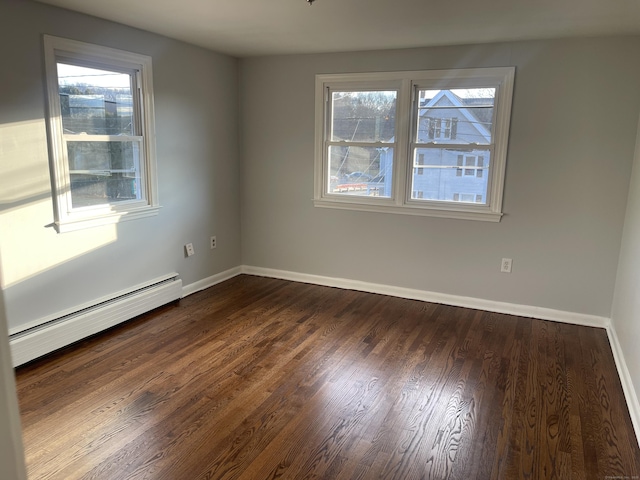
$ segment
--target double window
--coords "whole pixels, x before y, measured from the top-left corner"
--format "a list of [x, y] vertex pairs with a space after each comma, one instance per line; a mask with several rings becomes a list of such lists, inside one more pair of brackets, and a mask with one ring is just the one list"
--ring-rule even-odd
[[514, 73], [514, 67], [458, 70], [325, 75], [316, 76], [316, 133], [315, 206], [494, 221], [500, 221]]
[[45, 51], [48, 97], [48, 127], [54, 201], [55, 228], [61, 232], [156, 214], [158, 209], [155, 161], [151, 59], [145, 56], [45, 35]]

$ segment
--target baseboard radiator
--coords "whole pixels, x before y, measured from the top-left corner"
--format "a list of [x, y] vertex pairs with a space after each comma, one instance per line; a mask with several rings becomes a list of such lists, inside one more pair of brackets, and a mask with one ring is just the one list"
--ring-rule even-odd
[[104, 298], [92, 304], [80, 306], [76, 311], [65, 312], [29, 328], [16, 332], [10, 332], [10, 344], [14, 367], [25, 363], [147, 312], [161, 306], [181, 298], [182, 294], [182, 282], [175, 273], [118, 293], [110, 298]]

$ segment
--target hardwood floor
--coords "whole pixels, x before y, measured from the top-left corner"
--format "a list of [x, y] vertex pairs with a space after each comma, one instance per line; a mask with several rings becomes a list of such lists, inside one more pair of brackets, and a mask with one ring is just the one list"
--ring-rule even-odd
[[312, 479], [588, 479], [639, 478], [640, 454], [605, 331], [603, 330], [251, 276], [240, 276], [54, 354], [17, 370], [17, 380], [30, 479]]

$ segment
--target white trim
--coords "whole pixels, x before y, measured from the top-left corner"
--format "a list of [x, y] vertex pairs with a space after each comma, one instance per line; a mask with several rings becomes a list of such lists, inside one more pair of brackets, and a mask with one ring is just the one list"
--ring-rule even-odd
[[239, 275], [243, 273], [240, 266], [239, 267], [235, 267], [219, 273], [198, 281], [182, 287], [182, 298], [186, 297], [190, 295], [208, 288], [227, 280]]
[[606, 329], [613, 354], [614, 359], [622, 386], [626, 401], [638, 444], [640, 447], [640, 403], [636, 394], [632, 379], [626, 364], [622, 350], [613, 324], [610, 324]]
[[94, 216], [85, 219], [65, 221], [61, 222], [57, 221], [50, 225], [59, 233], [63, 233], [75, 231], [87, 228], [114, 224], [126, 221], [153, 216], [157, 216], [160, 210], [161, 206], [147, 206], [139, 207], [125, 211], [111, 212]]
[[182, 290], [182, 283], [180, 278], [171, 278], [157, 285], [150, 285], [142, 290], [136, 287], [132, 288], [125, 296], [112, 296], [106, 302], [96, 303], [86, 309], [76, 309], [73, 313], [25, 331], [15, 334], [10, 337], [11, 352], [14, 366], [18, 366], [80, 340], [131, 319], [161, 306], [180, 299]]
[[348, 279], [323, 276], [273, 269], [243, 265], [241, 273], [333, 287], [379, 294], [475, 309], [493, 312], [553, 321], [592, 327], [606, 328], [610, 326], [610, 318], [533, 306], [515, 304], [462, 296], [387, 285]]
[[[407, 204], [403, 206], [379, 205], [370, 205], [360, 204], [339, 200], [329, 201], [316, 199], [313, 203], [315, 207], [347, 210], [397, 214], [406, 215], [438, 217], [443, 218], [481, 221], [490, 222], [500, 222], [503, 215], [502, 213], [472, 211], [474, 204], [459, 202], [446, 202], [446, 208], [436, 208], [430, 204], [415, 206], [416, 201]], [[457, 203], [464, 205], [458, 210], [454, 209]]]

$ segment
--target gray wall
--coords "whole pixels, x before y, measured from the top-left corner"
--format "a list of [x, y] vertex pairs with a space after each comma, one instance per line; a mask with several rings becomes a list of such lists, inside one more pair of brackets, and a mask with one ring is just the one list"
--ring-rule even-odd
[[[121, 25], [28, 1], [0, 0], [0, 57], [3, 61], [0, 78], [0, 257], [9, 327], [15, 327], [172, 272], [178, 272], [187, 285], [240, 264], [240, 236], [238, 130], [238, 67], [236, 59]], [[42, 45], [44, 33], [150, 55], [153, 59], [160, 209], [159, 216], [59, 235], [45, 226], [53, 221], [46, 140]], [[183, 244], [193, 242], [197, 255], [184, 258]], [[209, 236], [217, 234], [217, 250], [209, 250]]]
[[[638, 130], [638, 139], [632, 176], [619, 264], [612, 314], [612, 320], [635, 391], [636, 397], [640, 399], [640, 350], [638, 346], [640, 335], [640, 124]], [[640, 411], [636, 411], [636, 419], [639, 420]]]
[[[247, 265], [351, 279], [609, 317], [611, 308], [640, 101], [640, 36], [430, 48], [342, 54], [259, 57], [240, 60], [240, 93], [242, 180], [242, 257]], [[313, 208], [313, 204], [314, 74], [324, 73], [432, 69], [516, 65], [516, 74], [502, 222], [494, 223]], [[513, 258], [513, 274], [499, 273], [501, 257]]]
[[16, 392], [14, 372], [12, 366], [11, 356], [7, 332], [7, 327], [2, 290], [0, 290], [0, 477], [10, 480], [27, 480], [20, 422], [18, 402]]

